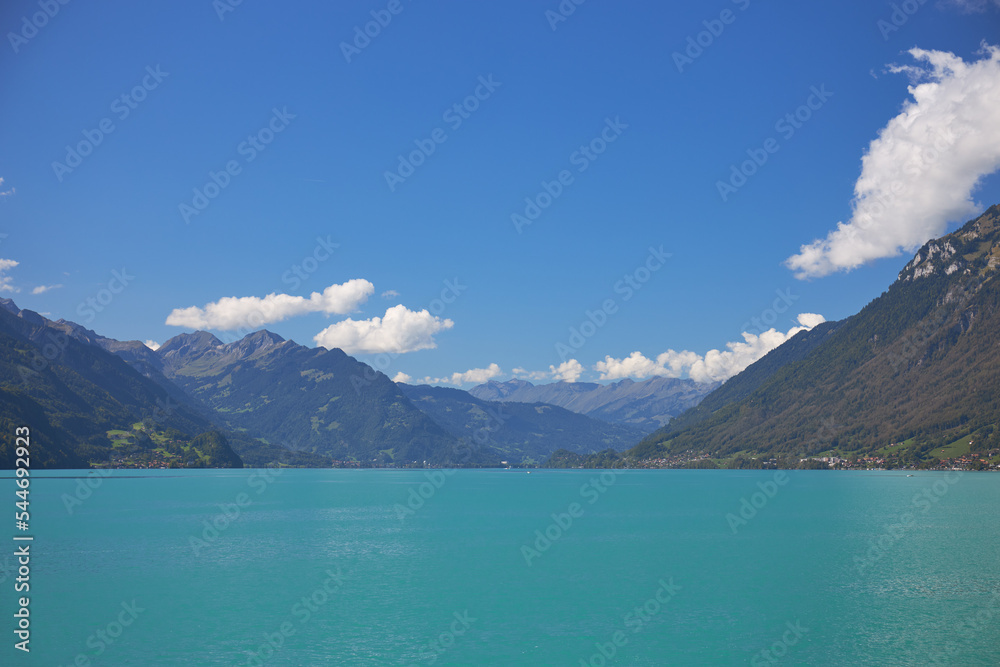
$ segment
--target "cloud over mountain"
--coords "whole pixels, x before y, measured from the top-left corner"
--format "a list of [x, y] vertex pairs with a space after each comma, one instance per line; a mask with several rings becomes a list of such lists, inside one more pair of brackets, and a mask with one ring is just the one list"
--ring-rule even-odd
[[6, 273], [11, 269], [16, 267], [19, 265], [19, 261], [8, 259], [0, 259], [0, 291], [18, 292], [20, 290], [12, 284], [11, 279]]
[[495, 363], [491, 363], [487, 368], [482, 368], [470, 369], [464, 372], [455, 372], [449, 377], [434, 378], [426, 377], [419, 381], [420, 384], [451, 384], [458, 386], [469, 383], [480, 384], [484, 383], [503, 374], [499, 365]]
[[364, 320], [347, 319], [329, 326], [314, 336], [315, 344], [328, 348], [340, 348], [349, 354], [392, 353], [404, 353], [437, 347], [433, 336], [443, 330], [452, 328], [454, 324], [452, 320], [434, 316], [426, 310], [412, 311], [400, 304], [386, 310], [385, 315]]
[[948, 223], [974, 216], [980, 208], [971, 197], [981, 179], [1000, 168], [1000, 48], [984, 45], [981, 60], [966, 62], [952, 53], [914, 48], [908, 51], [918, 65], [889, 67], [890, 72], [908, 74], [913, 82], [909, 88], [912, 99], [905, 103], [900, 114], [890, 120], [870, 144], [862, 160], [862, 172], [855, 185], [851, 219], [841, 223], [824, 238], [802, 246], [799, 252], [785, 261], [799, 279], [823, 276], [838, 271], [847, 271], [874, 260], [910, 251], [946, 231]]
[[308, 297], [271, 293], [264, 297], [225, 297], [202, 307], [191, 307], [173, 310], [166, 319], [166, 324], [196, 329], [234, 330], [241, 328], [254, 328], [306, 313], [321, 312], [327, 314], [347, 314], [357, 309], [374, 291], [373, 283], [363, 279], [353, 279], [339, 285], [331, 285], [321, 292], [314, 292]]
[[584, 369], [583, 365], [576, 359], [571, 359], [562, 363], [558, 366], [554, 366], [550, 365], [550, 369], [551, 377], [557, 381], [576, 382], [583, 373]]
[[803, 313], [797, 317], [800, 326], [791, 328], [786, 334], [772, 328], [759, 334], [743, 332], [743, 342], [728, 342], [725, 350], [712, 349], [703, 356], [691, 351], [668, 350], [651, 359], [636, 351], [621, 360], [609, 355], [602, 361], [596, 363], [593, 368], [600, 373], [600, 380], [614, 380], [626, 378], [641, 379], [653, 376], [660, 376], [677, 378], [686, 376], [698, 382], [723, 381], [735, 375], [801, 331], [808, 330], [826, 320], [822, 315]]

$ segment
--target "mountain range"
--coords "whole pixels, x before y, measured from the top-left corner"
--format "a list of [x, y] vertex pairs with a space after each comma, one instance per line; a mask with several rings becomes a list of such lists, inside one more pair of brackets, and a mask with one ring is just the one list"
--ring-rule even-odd
[[465, 391], [451, 388], [400, 384], [403, 393], [418, 407], [455, 437], [467, 439], [502, 452], [514, 462], [542, 462], [558, 449], [589, 453], [611, 448], [619, 451], [629, 448], [644, 435], [643, 431], [625, 425], [608, 423], [554, 405], [505, 401], [483, 401]]
[[[0, 427], [9, 433], [26, 424], [32, 429], [33, 467], [141, 466], [339, 465], [471, 465], [530, 464], [549, 458], [552, 465], [641, 465], [651, 461], [686, 460], [710, 467], [725, 462], [779, 458], [791, 462], [814, 456], [875, 456], [903, 464], [924, 464], [960, 451], [997, 454], [1000, 444], [1000, 207], [994, 206], [953, 233], [925, 244], [900, 272], [894, 284], [855, 315], [801, 332], [720, 386], [677, 379], [626, 380], [608, 385], [561, 382], [537, 386], [526, 381], [488, 382], [469, 391], [398, 383], [338, 349], [308, 348], [261, 329], [227, 345], [206, 331], [177, 335], [155, 350], [137, 341], [116, 341], [70, 321], [53, 321], [0, 298]], [[13, 467], [13, 438], [0, 439], [0, 465]]]
[[[228, 345], [203, 330], [176, 336], [154, 351], [139, 341], [118, 341], [66, 320], [51, 321], [6, 299], [0, 301], [0, 340], [7, 352], [0, 360], [0, 421], [9, 427], [30, 423], [43, 444], [36, 452], [41, 467], [83, 467], [90, 465], [296, 465], [322, 467], [345, 462], [368, 465], [458, 465], [530, 464], [545, 460], [555, 449], [564, 448], [584, 454], [608, 448], [626, 450], [649, 431], [603, 421], [556, 406], [518, 402], [485, 402], [457, 389], [401, 385], [337, 349], [307, 348], [262, 329]], [[0, 450], [7, 459], [13, 452]]]
[[[965, 452], [995, 457], [1000, 446], [1000, 208], [995, 205], [954, 232], [924, 244], [899, 273], [895, 283], [855, 315], [802, 332], [725, 383], [698, 405], [623, 454], [622, 462], [636, 463], [659, 459], [709, 457], [718, 460], [740, 456], [785, 457], [793, 461], [820, 454], [875, 457], [895, 465], [933, 464], [941, 458]], [[561, 459], [574, 460], [560, 452]]]
[[558, 382], [537, 386], [525, 380], [515, 379], [504, 382], [490, 381], [468, 390], [471, 395], [482, 400], [531, 403], [544, 403], [559, 406], [603, 421], [632, 427], [648, 434], [668, 424], [670, 419], [697, 405], [704, 397], [718, 387], [720, 383], [698, 383], [688, 379], [655, 377], [642, 381], [627, 379], [606, 385], [582, 382]]
[[371, 461], [379, 463], [431, 460], [450, 463], [448, 452], [457, 448], [456, 439], [411, 404], [387, 377], [337, 349], [307, 348], [262, 329], [226, 345], [206, 331], [180, 335], [169, 340], [154, 353], [165, 377], [206, 408], [227, 428], [293, 450], [307, 451], [337, 460]]

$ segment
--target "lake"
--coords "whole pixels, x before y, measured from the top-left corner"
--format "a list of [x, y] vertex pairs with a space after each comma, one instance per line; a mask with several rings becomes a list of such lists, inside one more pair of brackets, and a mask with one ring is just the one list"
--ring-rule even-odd
[[[31, 654], [18, 652], [8, 629], [3, 664], [58, 665], [800, 665], [1000, 665], [1000, 527], [1000, 475], [986, 473], [774, 471], [404, 470], [291, 470], [180, 470], [35, 473], [31, 489]], [[3, 611], [9, 620], [15, 610], [13, 545], [0, 554]]]

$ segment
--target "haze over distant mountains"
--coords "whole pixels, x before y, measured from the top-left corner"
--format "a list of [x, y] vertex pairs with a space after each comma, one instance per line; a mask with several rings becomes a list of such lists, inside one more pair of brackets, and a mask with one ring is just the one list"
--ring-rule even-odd
[[559, 382], [541, 385], [518, 379], [501, 382], [491, 381], [470, 389], [469, 393], [482, 400], [551, 404], [611, 423], [626, 425], [647, 433], [666, 425], [671, 418], [696, 405], [721, 383], [698, 383], [688, 379], [656, 377], [641, 381], [627, 379], [607, 385], [582, 382]]
[[506, 401], [493, 402], [481, 400], [460, 389], [424, 385], [416, 386], [400, 384], [402, 391], [414, 404], [454, 436], [496, 448], [516, 463], [528, 459], [541, 463], [556, 450], [562, 448], [577, 452], [588, 453], [609, 449], [620, 450], [629, 448], [643, 436], [645, 432], [623, 424], [613, 424], [549, 404]]

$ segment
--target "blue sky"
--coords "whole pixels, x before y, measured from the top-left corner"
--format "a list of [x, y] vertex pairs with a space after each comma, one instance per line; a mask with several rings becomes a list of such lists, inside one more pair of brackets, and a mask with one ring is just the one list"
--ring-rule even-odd
[[[0, 178], [0, 270], [0, 294], [50, 317], [72, 319], [113, 338], [159, 341], [205, 324], [224, 340], [262, 326], [306, 345], [336, 345], [402, 379], [462, 382], [510, 378], [604, 380], [665, 374], [721, 380], [781, 341], [793, 327], [852, 315], [891, 284], [913, 248], [1000, 200], [998, 119], [992, 93], [1000, 59], [982, 46], [999, 44], [1000, 11], [994, 3], [904, 3], [909, 15], [888, 2], [768, 3], [751, 0], [687, 3], [585, 2], [557, 20], [558, 1], [437, 5], [409, 0], [341, 3], [167, 2], [61, 5], [42, 21], [45, 3], [14, 1], [0, 9], [5, 42], [0, 49]], [[865, 155], [868, 204], [895, 178], [892, 168], [954, 128], [933, 157], [864, 225], [854, 196]], [[514, 222], [545, 185], [557, 194], [529, 225]], [[732, 169], [755, 156], [751, 176], [730, 181]], [[841, 220], [861, 235], [828, 239]], [[383, 23], [366, 42], [355, 34], [380, 17]], [[419, 148], [412, 174], [398, 162]], [[926, 83], [922, 100], [907, 87]]]

